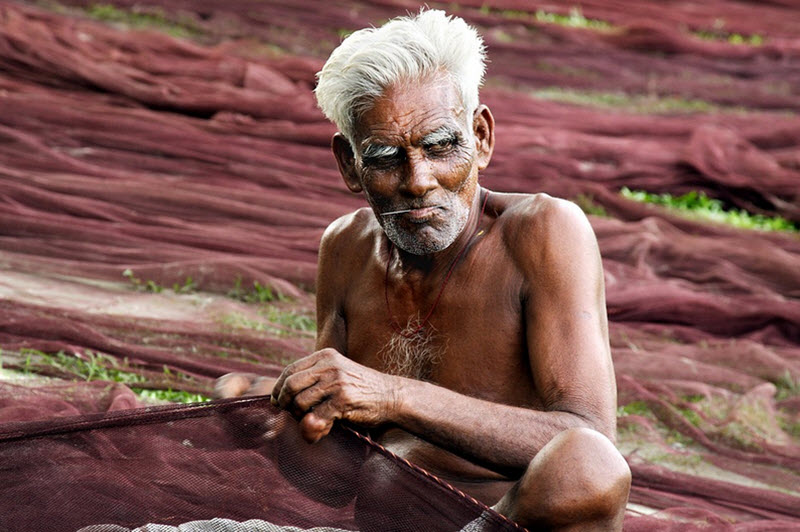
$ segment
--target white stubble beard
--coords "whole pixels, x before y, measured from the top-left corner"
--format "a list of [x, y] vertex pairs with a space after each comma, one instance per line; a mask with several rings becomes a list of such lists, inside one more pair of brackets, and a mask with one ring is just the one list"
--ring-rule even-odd
[[[427, 255], [441, 251], [449, 247], [458, 237], [467, 225], [470, 212], [470, 205], [462, 202], [458, 195], [461, 190], [453, 192], [447, 191], [446, 201], [437, 203], [446, 209], [449, 215], [443, 219], [440, 227], [420, 227], [420, 231], [427, 229], [435, 233], [435, 239], [428, 238], [405, 230], [402, 226], [400, 215], [378, 216], [377, 217], [387, 237], [395, 246], [410, 254], [419, 255]], [[382, 211], [399, 209], [404, 207], [393, 207], [381, 209], [367, 193], [366, 198], [376, 214]]]

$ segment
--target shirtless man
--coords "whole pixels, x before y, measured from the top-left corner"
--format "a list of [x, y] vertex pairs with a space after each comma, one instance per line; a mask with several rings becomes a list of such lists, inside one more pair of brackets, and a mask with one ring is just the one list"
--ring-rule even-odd
[[338, 419], [369, 428], [373, 437], [395, 453], [428, 470], [527, 527], [557, 530], [620, 530], [630, 484], [630, 469], [614, 446], [616, 390], [608, 340], [602, 268], [596, 240], [587, 219], [574, 204], [544, 195], [491, 193], [478, 185], [479, 171], [488, 166], [494, 147], [494, 120], [488, 108], [477, 100], [484, 69], [484, 49], [479, 35], [461, 19], [426, 10], [417, 16], [393, 20], [382, 27], [353, 33], [334, 51], [320, 74], [316, 94], [322, 111], [339, 127], [331, 146], [348, 189], [363, 194], [369, 205], [331, 223], [320, 244], [317, 290], [318, 351], [288, 366], [274, 384], [228, 377], [218, 383], [220, 396], [273, 392], [273, 401], [298, 416], [303, 437], [313, 443], [326, 436]]

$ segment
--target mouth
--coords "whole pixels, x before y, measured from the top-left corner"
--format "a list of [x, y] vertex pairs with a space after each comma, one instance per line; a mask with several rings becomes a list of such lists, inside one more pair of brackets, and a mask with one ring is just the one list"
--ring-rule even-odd
[[413, 222], [420, 223], [424, 222], [430, 219], [439, 209], [443, 208], [443, 205], [434, 205], [432, 206], [404, 209], [381, 213], [381, 216], [402, 215], [407, 219]]

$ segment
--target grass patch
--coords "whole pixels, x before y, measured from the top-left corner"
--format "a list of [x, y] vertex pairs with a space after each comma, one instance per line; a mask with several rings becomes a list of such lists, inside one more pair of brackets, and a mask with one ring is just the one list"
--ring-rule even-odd
[[589, 29], [597, 31], [609, 31], [615, 28], [613, 25], [605, 21], [586, 18], [582, 13], [580, 7], [572, 6], [567, 15], [550, 12], [540, 9], [535, 11], [515, 10], [496, 8], [484, 3], [479, 10], [482, 14], [489, 15], [499, 15], [504, 18], [512, 20], [518, 20], [530, 22], [535, 21], [540, 23], [553, 24], [566, 27], [575, 28]]
[[[203, 395], [170, 388], [164, 389], [153, 389], [141, 387], [149, 380], [135, 371], [126, 359], [120, 360], [114, 357], [88, 351], [79, 356], [62, 352], [48, 353], [37, 350], [24, 348], [19, 351], [20, 362], [13, 366], [26, 375], [34, 374], [55, 373], [60, 377], [73, 380], [117, 382], [125, 384], [144, 401], [175, 402], [182, 403], [210, 401], [210, 398]], [[164, 365], [164, 377], [175, 380], [194, 380], [190, 377], [170, 370]]]
[[251, 318], [239, 313], [228, 313], [222, 319], [223, 324], [233, 328], [241, 328], [265, 332], [275, 336], [291, 336], [295, 333], [310, 334], [316, 331], [316, 323], [313, 317], [305, 314], [281, 309], [272, 305], [266, 305], [258, 311], [259, 316], [264, 317], [266, 321]]
[[178, 390], [166, 389], [168, 390], [160, 390], [136, 388], [131, 388], [143, 401], [150, 402], [192, 403], [207, 402], [211, 399], [204, 395]]
[[780, 412], [784, 415], [779, 416], [778, 421], [781, 429], [794, 439], [800, 440], [800, 422], [792, 421], [789, 417], [788, 413], [784, 412]]
[[702, 422], [702, 418], [697, 412], [689, 408], [676, 407], [677, 411], [693, 425], [696, 427], [700, 426]]
[[[143, 280], [135, 276], [133, 271], [128, 268], [123, 271], [122, 275], [130, 282], [134, 289], [145, 292], [156, 293], [161, 293], [165, 288], [153, 280]], [[188, 276], [183, 283], [177, 283], [173, 284], [172, 291], [177, 294], [188, 294], [196, 292], [198, 286], [191, 276]]]
[[696, 394], [692, 395], [688, 395], [683, 397], [683, 400], [690, 403], [698, 403], [704, 401], [706, 398], [706, 396], [701, 394]]
[[712, 41], [725, 42], [736, 45], [759, 46], [764, 44], [764, 37], [758, 34], [744, 35], [738, 33], [725, 31], [725, 20], [721, 18], [714, 19], [711, 29], [694, 31], [690, 33], [699, 39]]
[[735, 45], [762, 46], [764, 42], [764, 38], [761, 35], [755, 34], [747, 36], [736, 33], [722, 33], [714, 31], [700, 30], [691, 33], [702, 40], [727, 42]]
[[[617, 407], [617, 418], [623, 418], [630, 416], [637, 416], [645, 418], [652, 422], [653, 426], [664, 439], [665, 443], [674, 448], [683, 449], [695, 443], [691, 438], [674, 429], [670, 428], [664, 424], [645, 401], [639, 400]], [[625, 423], [622, 428], [623, 432], [635, 433], [638, 429], [637, 424]], [[700, 417], [694, 412], [688, 409], [687, 410], [696, 416], [696, 420], [691, 419], [684, 411], [684, 409], [678, 409], [692, 423], [699, 423]]]
[[624, 417], [630, 415], [634, 415], [656, 419], [646, 402], [642, 401], [634, 401], [632, 402], [617, 408], [617, 417]]
[[285, 311], [273, 306], [269, 306], [266, 310], [266, 315], [267, 319], [274, 323], [282, 325], [296, 331], [305, 332], [316, 332], [316, 323], [313, 317], [303, 314], [289, 311]]
[[164, 10], [158, 7], [150, 7], [143, 9], [135, 7], [130, 10], [125, 10], [109, 4], [93, 4], [83, 9], [87, 16], [96, 20], [133, 29], [153, 29], [180, 38], [193, 38], [202, 34], [202, 30], [189, 17], [181, 17], [176, 21], [170, 19]]
[[573, 199], [573, 202], [581, 208], [585, 214], [605, 217], [609, 216], [605, 208], [601, 205], [595, 202], [593, 196], [585, 194], [581, 194]]
[[788, 369], [774, 382], [777, 389], [776, 398], [779, 401], [800, 395], [800, 378], [796, 379], [791, 374]]
[[271, 287], [261, 284], [257, 281], [253, 281], [252, 288], [249, 289], [242, 286], [242, 277], [237, 277], [233, 288], [227, 294], [228, 297], [247, 303], [266, 303], [276, 301], [288, 301], [287, 297], [277, 291], [273, 291]]
[[88, 351], [80, 356], [68, 354], [61, 351], [54, 353], [47, 353], [37, 350], [24, 348], [19, 350], [20, 356], [24, 358], [17, 368], [27, 374], [41, 373], [46, 369], [53, 369], [61, 375], [76, 380], [95, 381], [99, 380], [129, 384], [142, 382], [146, 379], [140, 374], [131, 371], [127, 360], [120, 361], [113, 357]]
[[578, 105], [596, 107], [608, 109], [617, 109], [640, 114], [697, 113], [717, 112], [723, 110], [740, 110], [736, 108], [724, 108], [703, 100], [693, 99], [686, 99], [672, 96], [636, 95], [620, 92], [585, 91], [556, 87], [547, 87], [532, 91], [532, 96], [540, 99], [549, 100]]
[[759, 214], [752, 214], [740, 209], [725, 210], [722, 201], [708, 197], [704, 192], [692, 191], [680, 196], [673, 196], [669, 194], [655, 194], [644, 191], [633, 191], [624, 186], [619, 193], [624, 197], [634, 201], [662, 206], [674, 212], [693, 218], [721, 223], [739, 228], [768, 231], [796, 232], [800, 229], [798, 225], [780, 216], [770, 217]]
[[535, 13], [535, 20], [542, 23], [554, 24], [567, 27], [588, 29], [600, 31], [609, 31], [614, 28], [612, 24], [598, 19], [589, 19], [584, 17], [579, 7], [571, 7], [568, 15], [547, 12], [543, 10], [537, 10]]

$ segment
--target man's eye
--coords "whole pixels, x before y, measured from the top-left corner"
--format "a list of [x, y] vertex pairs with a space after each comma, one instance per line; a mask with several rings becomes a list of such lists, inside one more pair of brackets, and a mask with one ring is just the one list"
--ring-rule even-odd
[[363, 160], [365, 166], [377, 169], [386, 169], [391, 168], [397, 165], [399, 161], [399, 156], [382, 156], [378, 157], [365, 157]]
[[438, 156], [445, 155], [452, 151], [457, 145], [457, 139], [448, 139], [433, 144], [429, 144], [425, 146], [427, 152], [433, 155]]

